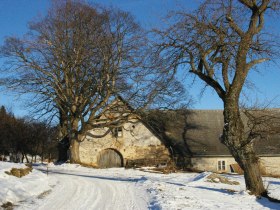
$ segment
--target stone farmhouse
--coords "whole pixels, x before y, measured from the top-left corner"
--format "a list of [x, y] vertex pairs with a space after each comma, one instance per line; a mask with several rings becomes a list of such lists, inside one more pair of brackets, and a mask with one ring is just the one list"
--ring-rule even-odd
[[[155, 165], [169, 162], [171, 159], [170, 152], [158, 134], [136, 114], [128, 115], [130, 107], [119, 97], [115, 102], [114, 100], [112, 107], [116, 107], [117, 111], [112, 114], [112, 109], [107, 117], [104, 115], [100, 117], [100, 121], [105, 120], [112, 115], [118, 115], [122, 112], [123, 117], [129, 116], [121, 126], [99, 128], [89, 131], [81, 143], [79, 149], [81, 163], [92, 166], [104, 168], [109, 167], [128, 167], [148, 165]], [[97, 138], [94, 136], [104, 136]]]
[[[220, 142], [223, 126], [223, 114], [222, 110], [179, 110], [175, 111], [151, 111], [148, 117], [130, 116], [128, 121], [118, 127], [91, 130], [80, 145], [80, 160], [84, 164], [102, 168], [111, 167], [126, 167], [156, 165], [168, 164], [172, 161], [179, 166], [185, 168], [191, 168], [203, 171], [226, 172], [238, 172], [238, 166], [226, 147]], [[264, 174], [280, 175], [280, 134], [267, 137], [269, 138], [256, 140], [254, 143], [255, 148], [260, 158], [261, 169]], [[103, 133], [108, 133], [101, 138], [94, 138], [93, 136]], [[275, 114], [280, 116], [280, 109], [272, 109]]]

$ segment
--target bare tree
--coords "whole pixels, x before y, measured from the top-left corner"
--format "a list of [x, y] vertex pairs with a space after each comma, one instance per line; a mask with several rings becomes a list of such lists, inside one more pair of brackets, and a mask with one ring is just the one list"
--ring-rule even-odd
[[265, 140], [271, 137], [272, 136], [276, 136], [280, 134], [280, 111], [277, 109], [270, 109], [266, 106], [265, 106], [257, 104], [249, 108], [246, 108], [242, 109], [242, 113], [244, 114], [246, 127], [247, 137], [249, 141], [253, 141], [257, 139], [260, 139]]
[[228, 0], [205, 0], [196, 11], [192, 13], [182, 12], [177, 12], [169, 17], [172, 25], [165, 30], [154, 30], [158, 37], [156, 53], [164, 57], [170, 67], [177, 70], [178, 68], [189, 69], [190, 73], [196, 76], [203, 81], [209, 86], [214, 89], [223, 102], [224, 106], [224, 125], [223, 134], [221, 140], [227, 147], [237, 162], [244, 171], [245, 180], [247, 189], [256, 195], [265, 195], [266, 191], [263, 185], [258, 163], [258, 158], [254, 151], [252, 138], [245, 133], [244, 123], [241, 117], [239, 101], [241, 92], [247, 78], [249, 71], [253, 69], [256, 65], [271, 59], [276, 51], [277, 46], [272, 34], [268, 34], [264, 29], [265, 21], [265, 16], [269, 11], [276, 11], [279, 1], [269, 0], [240, 0], [236, 1]]
[[[33, 162], [33, 158], [35, 155], [35, 163], [36, 161], [36, 156], [40, 155], [43, 162], [43, 157], [47, 157], [50, 153], [54, 159], [56, 157], [56, 153], [54, 149], [57, 145], [51, 140], [55, 138], [55, 134], [56, 130], [54, 127], [48, 127], [47, 123], [34, 121], [35, 120], [24, 118], [17, 118], [11, 113], [7, 112], [3, 105], [0, 110], [0, 133], [1, 137], [0, 144], [1, 145], [0, 154], [10, 155], [11, 160], [18, 161], [23, 161], [21, 160], [12, 159], [19, 154], [28, 161]], [[31, 155], [32, 159], [30, 160], [28, 159], [28, 155]]]
[[[173, 94], [183, 91], [180, 85], [171, 79], [174, 75], [157, 66], [158, 62], [151, 67], [149, 60], [147, 42], [144, 32], [129, 13], [113, 9], [107, 9], [94, 7], [81, 1], [67, 0], [63, 1], [54, 1], [53, 6], [45, 17], [30, 24], [30, 32], [22, 38], [9, 37], [0, 51], [7, 60], [5, 72], [11, 71], [10, 77], [3, 79], [6, 86], [22, 93], [32, 93], [33, 99], [33, 106], [38, 115], [46, 115], [51, 118], [58, 117], [60, 127], [60, 139], [64, 139], [66, 142], [70, 141], [71, 161], [79, 164], [79, 145], [88, 130], [96, 127], [113, 126], [124, 121], [128, 117], [127, 112], [101, 121], [99, 117], [117, 108], [110, 105], [116, 96], [121, 96], [127, 100], [133, 100], [132, 104], [138, 107], [145, 107], [157, 98], [157, 102], [165, 98], [162, 94], [166, 91]], [[160, 77], [165, 73], [170, 75], [166, 77]]]

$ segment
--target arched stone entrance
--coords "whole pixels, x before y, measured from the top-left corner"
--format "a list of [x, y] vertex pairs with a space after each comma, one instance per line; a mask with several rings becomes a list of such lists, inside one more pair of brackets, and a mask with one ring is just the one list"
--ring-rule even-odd
[[104, 150], [103, 150], [98, 154], [97, 163], [100, 168], [104, 168], [119, 167], [123, 167], [123, 158], [120, 152], [114, 149], [106, 149]]

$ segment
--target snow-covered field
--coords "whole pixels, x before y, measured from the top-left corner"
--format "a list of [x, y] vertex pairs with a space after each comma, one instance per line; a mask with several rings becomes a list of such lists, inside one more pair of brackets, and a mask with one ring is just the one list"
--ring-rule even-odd
[[4, 162], [0, 162], [0, 207], [4, 203], [10, 202], [15, 203], [22, 201], [28, 198], [36, 196], [50, 189], [49, 182], [49, 178], [43, 173], [37, 170], [33, 170], [32, 172], [25, 176], [21, 178], [17, 178], [17, 177], [6, 174], [5, 171], [10, 171], [11, 168], [26, 168], [25, 164], [20, 164]]
[[[22, 178], [17, 178], [3, 173], [13, 167], [19, 167], [19, 164], [15, 164], [0, 162], [0, 205], [9, 201], [15, 204], [14, 209], [65, 209], [69, 210], [74, 209], [112, 209], [116, 210], [151, 209], [153, 210], [162, 209], [170, 210], [185, 209], [280, 209], [280, 204], [272, 203], [266, 199], [257, 199], [246, 192], [243, 177], [238, 175], [223, 175], [233, 181], [237, 181], [241, 183], [240, 185], [233, 185], [207, 182], [207, 177], [212, 173], [206, 172], [200, 174], [196, 173], [179, 173], [167, 174], [152, 173], [138, 170], [118, 168], [108, 169], [92, 169], [73, 164], [53, 165], [49, 165], [49, 176], [37, 170], [46, 170], [46, 166], [40, 165], [30, 174]], [[264, 178], [266, 184], [271, 196], [276, 198], [280, 198], [280, 179], [270, 178]]]

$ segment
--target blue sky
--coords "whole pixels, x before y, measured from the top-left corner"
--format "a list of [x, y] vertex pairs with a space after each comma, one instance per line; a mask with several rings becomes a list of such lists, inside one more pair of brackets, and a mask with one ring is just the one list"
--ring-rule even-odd
[[[35, 19], [39, 16], [45, 15], [52, 1], [46, 0], [0, 0], [0, 44], [2, 44], [6, 36], [20, 36], [27, 32], [28, 26], [28, 22]], [[145, 28], [160, 27], [165, 24], [162, 19], [169, 9], [174, 10], [180, 8], [193, 9], [197, 4], [199, 0], [96, 0], [91, 2], [103, 5], [116, 7], [132, 13], [138, 22], [140, 22]], [[267, 65], [260, 66], [261, 73], [251, 73], [248, 78], [254, 81], [255, 87], [253, 90], [247, 91], [249, 99], [253, 102], [257, 97], [259, 101], [269, 101], [273, 99], [273, 107], [280, 107], [280, 87], [279, 83], [280, 79], [280, 61], [278, 64], [267, 67]], [[203, 83], [198, 80], [193, 86], [190, 82], [187, 82], [186, 87], [193, 97], [196, 102], [193, 106], [193, 108], [200, 109], [223, 109], [222, 102], [210, 88], [207, 88], [202, 97], [200, 97], [200, 93]], [[9, 107], [18, 116], [22, 116], [28, 113], [26, 108], [22, 102], [21, 98], [15, 97], [0, 91], [0, 104]], [[280, 28], [280, 24], [275, 21], [274, 28]]]

